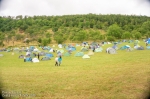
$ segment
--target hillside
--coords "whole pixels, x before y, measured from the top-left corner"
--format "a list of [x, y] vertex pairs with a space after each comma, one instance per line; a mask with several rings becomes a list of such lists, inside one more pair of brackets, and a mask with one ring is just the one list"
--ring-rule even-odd
[[45, 45], [51, 43], [75, 42], [89, 41], [114, 41], [120, 39], [138, 39], [150, 37], [150, 17], [145, 16], [121, 15], [104, 15], [88, 14], [86, 15], [74, 15], [54, 16], [32, 16], [34, 17], [26, 16], [24, 17], [20, 15], [20, 16], [13, 17], [9, 16], [5, 17], [0, 17], [0, 45], [3, 45], [4, 42], [8, 42], [4, 44], [6, 44], [10, 42], [8, 41], [17, 42], [22, 42], [26, 38], [30, 38], [30, 41], [26, 42], [27, 43], [32, 42], [36, 42], [40, 44]]

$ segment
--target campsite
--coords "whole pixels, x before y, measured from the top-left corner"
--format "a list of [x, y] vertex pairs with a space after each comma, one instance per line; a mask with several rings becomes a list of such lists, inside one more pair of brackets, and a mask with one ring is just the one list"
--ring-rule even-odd
[[[95, 14], [91, 13], [87, 14], [83, 14], [59, 15], [41, 15], [25, 16], [21, 14], [14, 16], [0, 16], [0, 95], [5, 98], [20, 99], [27, 99], [25, 98], [34, 99], [143, 99], [149, 95], [150, 89], [150, 39], [150, 16], [136, 15], [104, 14]], [[25, 0], [21, 0], [17, 2], [27, 1]], [[40, 10], [45, 6], [41, 6]], [[32, 14], [34, 11], [31, 8]], [[46, 0], [40, 0], [41, 2]], [[123, 1], [124, 6], [126, 5]]]
[[[28, 46], [28, 50], [32, 49], [37, 53], [41, 52], [39, 61], [35, 60], [35, 62], [24, 62], [23, 56], [29, 53], [28, 51], [19, 52], [17, 47], [13, 49], [13, 51], [7, 49], [0, 52], [0, 60], [1, 80], [0, 78], [2, 84], [3, 94], [6, 98], [12, 95], [15, 95], [11, 98], [18, 99], [20, 94], [22, 98], [26, 98], [55, 99], [142, 99], [148, 94], [150, 71], [150, 56], [149, 58], [150, 52], [149, 47], [145, 45], [145, 41], [141, 40], [137, 45], [143, 46], [144, 50], [137, 50], [133, 43], [125, 42], [117, 43], [116, 53], [113, 49], [109, 52], [108, 48], [112, 48], [116, 43], [104, 44], [94, 51], [86, 48], [89, 48], [85, 45], [79, 44], [74, 44], [73, 48], [66, 47], [73, 44], [67, 44], [65, 48], [61, 45], [55, 44], [43, 47], [35, 46]], [[61, 53], [63, 60], [61, 66], [55, 66], [55, 57]], [[57, 49], [57, 52], [52, 52], [50, 48]], [[31, 53], [32, 58], [37, 58], [38, 57]], [[131, 50], [126, 50], [130, 45]], [[70, 55], [69, 50], [72, 50]]]

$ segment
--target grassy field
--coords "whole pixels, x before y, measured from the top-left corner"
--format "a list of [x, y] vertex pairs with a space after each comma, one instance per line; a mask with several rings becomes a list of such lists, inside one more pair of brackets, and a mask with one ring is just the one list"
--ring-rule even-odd
[[[72, 53], [72, 56], [67, 57], [63, 57], [62, 65], [60, 67], [54, 66], [55, 62], [54, 57], [49, 61], [41, 61], [38, 63], [23, 62], [23, 59], [18, 59], [19, 54], [11, 55], [11, 52], [1, 52], [4, 56], [0, 58], [0, 65], [2, 85], [2, 94], [6, 96], [12, 94], [15, 96], [9, 96], [13, 99], [25, 99], [23, 98], [40, 99], [143, 99], [147, 92], [149, 85], [148, 83], [150, 75], [150, 50], [133, 50], [132, 52], [128, 52], [125, 50], [118, 50], [116, 54], [110, 55], [112, 54], [106, 54], [105, 49], [109, 46], [113, 45], [106, 45], [102, 47], [104, 52], [96, 53], [89, 59], [82, 59], [82, 57], [74, 57], [74, 55], [77, 51]], [[129, 45], [133, 48], [133, 43], [127, 43]], [[143, 45], [145, 48], [145, 44], [141, 42], [140, 45]], [[118, 46], [119, 48], [126, 43], [119, 45]], [[81, 48], [79, 47], [76, 49], [78, 50]], [[53, 55], [56, 56], [56, 54]]]

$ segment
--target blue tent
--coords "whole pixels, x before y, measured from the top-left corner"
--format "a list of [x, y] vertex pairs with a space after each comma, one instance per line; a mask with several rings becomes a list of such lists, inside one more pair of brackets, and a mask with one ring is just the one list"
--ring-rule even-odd
[[150, 46], [147, 46], [147, 49], [150, 50]]
[[48, 46], [45, 46], [41, 49], [45, 50], [49, 50], [52, 49]]
[[27, 57], [26, 60], [26, 62], [31, 62], [32, 60], [32, 58], [31, 57]]
[[50, 57], [46, 57], [46, 56], [42, 58], [41, 61], [45, 61], [50, 60]]
[[53, 54], [49, 53], [48, 52], [45, 56], [49, 57], [53, 57]]
[[29, 51], [32, 51], [36, 48], [34, 46], [30, 46], [29, 49]]
[[67, 47], [66, 50], [70, 51], [68, 50], [72, 51], [75, 51], [77, 49], [73, 46], [69, 46], [71, 47]]
[[145, 41], [149, 43], [147, 44], [150, 44], [150, 38], [149, 38]]
[[129, 47], [125, 46], [123, 46], [119, 49], [124, 50], [128, 48]]

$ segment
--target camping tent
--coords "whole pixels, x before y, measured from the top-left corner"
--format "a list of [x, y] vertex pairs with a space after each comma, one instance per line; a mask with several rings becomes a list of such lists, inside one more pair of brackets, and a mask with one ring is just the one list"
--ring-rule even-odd
[[86, 54], [81, 58], [85, 59], [89, 59], [90, 57], [90, 56]]
[[84, 53], [82, 52], [78, 52], [73, 56], [79, 57], [84, 55]]
[[82, 47], [81, 50], [81, 52], [84, 52], [89, 50], [85, 47]]
[[133, 49], [136, 49], [141, 46], [137, 45], [133, 47], [135, 48]]
[[36, 48], [32, 51], [35, 52], [41, 52]]
[[2, 55], [4, 54], [0, 54], [0, 57], [4, 56]]
[[20, 55], [19, 58], [24, 58], [24, 55]]
[[39, 53], [40, 56], [42, 56], [46, 55], [46, 53], [42, 51], [42, 52]]
[[150, 50], [150, 46], [147, 46], [147, 49]]
[[94, 55], [94, 53], [91, 49], [88, 53], [88, 55]]
[[40, 61], [36, 58], [33, 58], [32, 61], [34, 63], [38, 62]]
[[48, 50], [48, 52], [51, 48], [49, 46], [45, 46], [41, 48], [44, 50]]
[[25, 61], [28, 62], [32, 62], [32, 58], [30, 57], [26, 57]]
[[150, 43], [150, 39], [149, 37], [146, 41], [149, 45]]
[[95, 52], [102, 52], [103, 49], [100, 47], [101, 48], [97, 48], [96, 47]]
[[112, 54], [116, 54], [116, 50], [113, 48], [110, 47], [106, 49], [106, 53]]
[[53, 57], [53, 54], [49, 53], [48, 54], [47, 52], [45, 56], [49, 57]]
[[128, 45], [124, 45], [126, 46], [123, 46], [119, 49], [124, 50], [128, 48], [132, 48]]
[[75, 51], [77, 49], [73, 46], [69, 46], [71, 47], [66, 47], [66, 50], [71, 51]]
[[14, 47], [13, 52], [19, 53], [20, 49], [19, 48], [15, 48]]
[[57, 54], [59, 52], [64, 53], [64, 50], [62, 49], [58, 50], [57, 49]]
[[50, 60], [50, 57], [46, 57], [46, 56], [42, 58], [41, 61], [45, 61]]
[[141, 46], [136, 49], [138, 50], [144, 50], [144, 48], [145, 47]]
[[49, 51], [50, 52], [54, 52], [52, 47]]
[[70, 56], [70, 54], [71, 53], [67, 52], [63, 55], [66, 56]]
[[61, 48], [63, 47], [62, 44], [58, 44], [58, 47]]
[[25, 55], [31, 55], [31, 52], [29, 51], [25, 53], [27, 54]]

